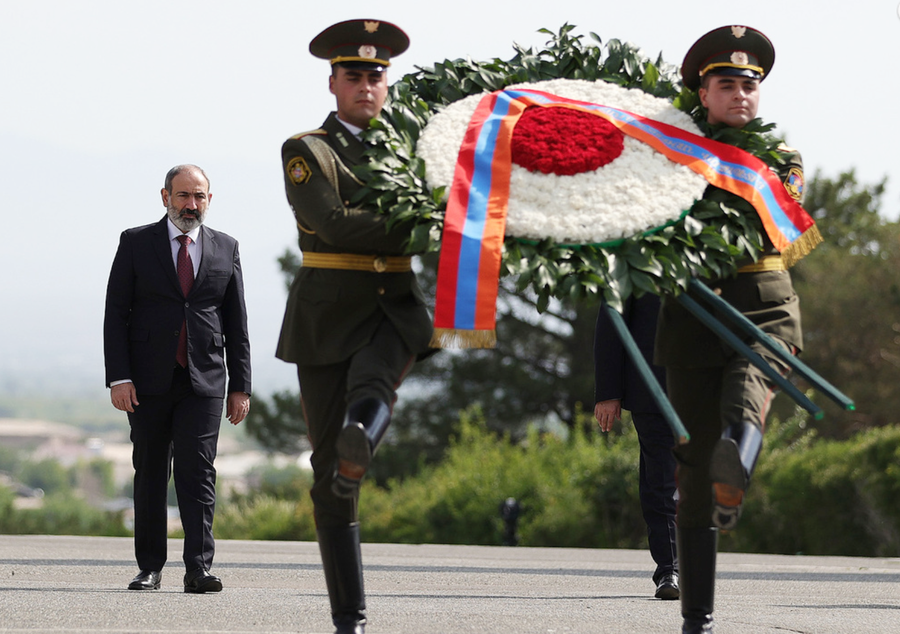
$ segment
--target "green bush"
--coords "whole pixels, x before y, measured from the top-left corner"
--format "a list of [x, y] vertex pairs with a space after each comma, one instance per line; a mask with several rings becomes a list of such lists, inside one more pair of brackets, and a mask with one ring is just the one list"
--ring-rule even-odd
[[896, 504], [900, 496], [900, 427], [893, 426], [865, 431], [846, 441], [819, 441], [799, 447], [787, 446], [765, 450], [748, 495], [744, 516], [734, 532], [726, 536], [725, 544], [731, 549], [747, 552], [798, 553], [822, 555], [875, 556], [895, 556], [900, 548], [900, 507]]
[[81, 499], [68, 493], [51, 494], [44, 498], [42, 507], [34, 509], [15, 509], [13, 505], [13, 494], [6, 489], [0, 486], [0, 533], [5, 534], [89, 535], [106, 536], [126, 536], [131, 534], [124, 526], [122, 512], [112, 512], [94, 508]]
[[[646, 530], [641, 516], [638, 492], [638, 441], [633, 427], [626, 422], [618, 435], [593, 432], [585, 414], [567, 439], [532, 429], [521, 444], [488, 431], [479, 409], [463, 414], [457, 431], [441, 463], [423, 468], [416, 477], [389, 480], [384, 487], [365, 480], [360, 502], [363, 540], [374, 542], [474, 544], [502, 544], [503, 528], [499, 505], [510, 496], [522, 505], [518, 531], [521, 545], [596, 548], [646, 548]], [[772, 420], [765, 436], [765, 444], [738, 528], [721, 536], [720, 550], [744, 552], [865, 556], [895, 556], [900, 546], [900, 425], [865, 431], [846, 441], [821, 440], [807, 425], [808, 415], [800, 413], [785, 421]], [[214, 530], [220, 538], [315, 540], [312, 504], [308, 494], [309, 475], [289, 470], [271, 477], [263, 490], [233, 495], [220, 505]]]
[[23, 461], [22, 452], [13, 448], [5, 446], [0, 446], [0, 472], [11, 473], [17, 472]]
[[641, 547], [646, 538], [637, 495], [638, 449], [635, 431], [608, 440], [598, 434], [583, 434], [580, 424], [567, 440], [531, 429], [525, 442], [519, 445], [488, 432], [479, 410], [462, 415], [458, 436], [453, 439], [442, 463], [425, 469], [415, 478], [389, 482], [385, 489], [366, 484], [360, 502], [363, 535], [365, 540], [408, 543], [501, 544], [503, 528], [499, 505], [508, 497], [515, 497], [523, 507], [518, 528], [522, 546]]
[[267, 494], [256, 494], [250, 495], [232, 494], [227, 501], [218, 504], [214, 525], [214, 532], [217, 537], [223, 539], [278, 540], [315, 541], [316, 537], [311, 498], [307, 493], [294, 500], [279, 499]]
[[253, 488], [260, 493], [280, 499], [298, 499], [307, 494], [313, 480], [312, 474], [295, 464], [279, 467], [272, 464], [264, 464], [251, 469], [246, 478]]
[[36, 462], [28, 461], [21, 465], [18, 476], [21, 482], [32, 488], [39, 488], [49, 495], [56, 493], [64, 493], [71, 490], [73, 482], [73, 475], [55, 459], [48, 458]]

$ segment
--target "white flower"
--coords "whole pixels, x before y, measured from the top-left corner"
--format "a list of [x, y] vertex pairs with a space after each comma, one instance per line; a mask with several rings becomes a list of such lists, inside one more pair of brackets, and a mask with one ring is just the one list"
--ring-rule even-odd
[[[533, 172], [517, 165], [512, 165], [506, 232], [510, 236], [538, 240], [550, 238], [559, 243], [591, 244], [625, 238], [675, 220], [703, 194], [707, 184], [706, 180], [686, 167], [673, 162], [644, 143], [625, 135], [623, 152], [615, 160], [593, 171], [566, 176]], [[669, 101], [648, 94], [638, 89], [626, 89], [608, 82], [557, 79], [544, 82], [521, 84], [512, 87], [538, 90], [570, 99], [612, 107], [675, 126], [699, 135], [700, 131], [687, 115], [675, 109]], [[430, 187], [449, 186], [452, 181], [458, 153], [470, 120], [483, 95], [473, 95], [450, 105], [435, 115], [424, 129], [416, 148], [417, 155], [426, 161], [427, 180]]]

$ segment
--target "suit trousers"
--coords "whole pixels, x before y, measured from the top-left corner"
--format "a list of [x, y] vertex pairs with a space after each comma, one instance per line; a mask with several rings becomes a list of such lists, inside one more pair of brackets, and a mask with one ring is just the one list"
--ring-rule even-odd
[[184, 534], [183, 560], [187, 570], [211, 567], [214, 555], [213, 522], [214, 517], [216, 472], [214, 466], [224, 398], [198, 396], [192, 391], [189, 371], [177, 365], [173, 373], [172, 387], [167, 393], [159, 395], [137, 394], [139, 404], [129, 416], [133, 448], [135, 521], [134, 525], [136, 558], [140, 570], [161, 570], [167, 559], [167, 496], [169, 479], [174, 470], [174, 481]]
[[[666, 378], [670, 401], [690, 435], [690, 442], [675, 449], [678, 465], [677, 476], [679, 492], [677, 521], [679, 528], [703, 528], [711, 526], [712, 504], [712, 484], [709, 474], [712, 453], [725, 428], [743, 423], [753, 424], [762, 432], [776, 389], [775, 384], [745, 358], [737, 353], [731, 353], [724, 366], [689, 368], [668, 366]], [[751, 348], [785, 377], [789, 371], [789, 367], [758, 343], [751, 343]]]
[[639, 471], [639, 494], [643, 517], [647, 528], [649, 550], [657, 568], [652, 578], [657, 583], [662, 576], [678, 571], [676, 552], [676, 461], [673, 453], [674, 437], [671, 429], [662, 414], [655, 412], [632, 412], [632, 420], [638, 435], [640, 448]]
[[415, 357], [390, 321], [385, 317], [369, 342], [347, 359], [338, 363], [325, 365], [298, 365], [298, 375], [301, 393], [301, 400], [309, 438], [313, 451], [311, 459], [314, 475], [314, 481], [311, 491], [317, 528], [324, 529], [344, 527], [358, 520], [358, 492], [353, 498], [342, 498], [334, 495], [331, 488], [337, 458], [336, 445], [337, 437], [344, 424], [348, 405], [363, 398], [375, 397], [392, 407], [396, 399], [396, 390], [412, 366]]

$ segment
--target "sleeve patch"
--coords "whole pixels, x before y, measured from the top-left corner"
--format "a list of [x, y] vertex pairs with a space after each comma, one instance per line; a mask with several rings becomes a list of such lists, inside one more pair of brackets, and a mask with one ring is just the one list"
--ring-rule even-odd
[[304, 184], [310, 180], [311, 175], [311, 171], [307, 163], [303, 157], [298, 156], [290, 160], [286, 168], [286, 171], [292, 183], [296, 185]]
[[805, 183], [802, 169], [798, 167], [792, 167], [784, 180], [784, 185], [788, 193], [797, 201], [801, 200], [803, 196]]

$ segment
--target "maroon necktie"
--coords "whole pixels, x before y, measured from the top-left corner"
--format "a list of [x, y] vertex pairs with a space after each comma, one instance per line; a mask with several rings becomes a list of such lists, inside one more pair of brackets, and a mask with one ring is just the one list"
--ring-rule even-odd
[[[192, 262], [190, 255], [188, 251], [188, 246], [192, 241], [190, 237], [186, 235], [181, 235], [176, 238], [181, 245], [177, 255], [177, 273], [183, 294], [186, 298], [190, 292], [194, 279], [194, 274]], [[186, 323], [184, 320], [180, 329], [178, 346], [176, 354], [176, 361], [183, 367], [187, 367], [188, 360], [187, 355], [187, 344]]]

